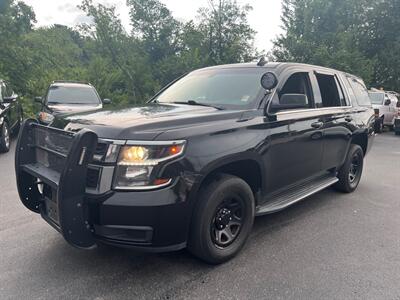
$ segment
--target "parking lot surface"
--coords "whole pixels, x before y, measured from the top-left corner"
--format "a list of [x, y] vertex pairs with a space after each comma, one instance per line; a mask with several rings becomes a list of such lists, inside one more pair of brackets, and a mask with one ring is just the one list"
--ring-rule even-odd
[[146, 254], [104, 246], [90, 251], [78, 250], [68, 245], [59, 234], [37, 215], [24, 208], [17, 196], [14, 173], [14, 148], [10, 153], [0, 155], [0, 299], [7, 299], [400, 299], [400, 137], [388, 132], [376, 137], [374, 147], [367, 157], [362, 182], [354, 194], [340, 194], [331, 189], [321, 192], [282, 212], [257, 218], [250, 240], [239, 256], [224, 265], [209, 266], [197, 260], [185, 251], [165, 254]]

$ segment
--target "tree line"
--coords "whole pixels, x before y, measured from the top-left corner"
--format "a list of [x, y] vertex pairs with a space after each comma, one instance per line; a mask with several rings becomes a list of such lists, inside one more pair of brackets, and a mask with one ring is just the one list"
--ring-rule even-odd
[[[1, 0], [0, 5], [0, 77], [11, 82], [17, 91], [27, 99], [44, 93], [50, 82], [54, 80], [72, 80], [89, 81], [96, 87], [102, 97], [112, 98], [114, 104], [141, 103], [146, 100], [162, 87], [177, 77], [191, 70], [205, 66], [235, 62], [248, 61], [258, 56], [253, 45], [255, 32], [248, 24], [248, 13], [251, 9], [249, 5], [241, 6], [236, 1], [224, 0], [209, 0], [209, 6], [200, 9], [195, 20], [184, 22], [175, 19], [170, 11], [160, 0], [127, 0], [132, 30], [127, 32], [116, 13], [115, 7], [95, 3], [91, 0], [84, 0], [79, 7], [91, 18], [92, 22], [71, 28], [60, 25], [54, 25], [49, 27], [35, 28], [36, 19], [33, 9], [21, 1], [9, 0]], [[25, 100], [25, 106], [31, 111], [30, 102]]]
[[[32, 113], [32, 97], [43, 94], [52, 80], [75, 80], [88, 81], [95, 85], [102, 97], [112, 99], [114, 104], [141, 104], [167, 83], [191, 70], [211, 65], [249, 61], [261, 55], [254, 46], [255, 31], [249, 24], [248, 15], [252, 7], [248, 5], [240, 5], [234, 0], [210, 0], [208, 7], [200, 8], [194, 20], [178, 21], [160, 0], [126, 0], [132, 31], [127, 32], [116, 13], [115, 7], [95, 3], [91, 0], [83, 0], [79, 7], [92, 21], [72, 28], [60, 25], [35, 28], [36, 18], [33, 9], [22, 1], [10, 0], [0, 0], [0, 78], [10, 81], [18, 93], [25, 97], [24, 104], [28, 113]], [[274, 47], [268, 56], [273, 60], [311, 63], [336, 68], [361, 76], [370, 86], [383, 87], [387, 89], [400, 90], [400, 55], [400, 0], [283, 0], [282, 25], [285, 32], [274, 41]]]
[[362, 77], [370, 87], [374, 87], [400, 91], [400, 0], [283, 0], [282, 21], [284, 32], [275, 42], [272, 56], [279, 61], [294, 61], [327, 66], [352, 73]]

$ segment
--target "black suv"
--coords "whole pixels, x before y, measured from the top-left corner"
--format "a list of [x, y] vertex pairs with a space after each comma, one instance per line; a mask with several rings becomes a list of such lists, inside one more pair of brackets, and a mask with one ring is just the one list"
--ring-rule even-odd
[[148, 251], [169, 251], [187, 248], [198, 257], [210, 263], [221, 263], [233, 257], [243, 246], [251, 231], [254, 217], [279, 211], [331, 185], [343, 192], [353, 192], [360, 182], [364, 158], [371, 146], [375, 118], [366, 87], [361, 79], [349, 74], [321, 67], [289, 63], [265, 63], [261, 62], [211, 67], [192, 72], [169, 85], [143, 106], [81, 114], [56, 119], [51, 127], [44, 127], [31, 120], [26, 121], [20, 135], [16, 161], [16, 172], [20, 198], [27, 208], [42, 215], [45, 220], [61, 233], [70, 244], [83, 248], [91, 248], [98, 242]]
[[18, 100], [18, 95], [14, 93], [12, 89], [8, 83], [0, 79], [0, 152], [8, 152], [10, 148], [10, 137], [11, 133], [17, 133], [22, 123], [23, 117], [23, 112], [22, 107]]
[[49, 87], [46, 93], [45, 97], [36, 97], [35, 101], [41, 104], [41, 109], [38, 115], [39, 123], [47, 125], [51, 123], [56, 115], [67, 115], [73, 113], [94, 111], [102, 109], [103, 105], [112, 102], [108, 99], [101, 100], [95, 88], [90, 83], [70, 81], [54, 81]]

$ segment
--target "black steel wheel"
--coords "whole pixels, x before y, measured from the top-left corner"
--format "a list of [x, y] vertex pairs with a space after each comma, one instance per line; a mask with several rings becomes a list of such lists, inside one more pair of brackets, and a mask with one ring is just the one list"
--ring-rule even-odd
[[4, 153], [9, 151], [10, 149], [10, 130], [7, 123], [5, 121], [1, 127], [0, 134], [0, 152]]
[[199, 258], [211, 264], [217, 264], [222, 263], [234, 257], [243, 247], [251, 231], [254, 219], [255, 205], [254, 195], [250, 187], [246, 182], [239, 178], [234, 176], [223, 174], [218, 174], [215, 179], [204, 184], [199, 194], [198, 201], [195, 206], [188, 243], [188, 247], [189, 251]]
[[225, 200], [217, 209], [215, 213], [213, 221], [210, 225], [211, 237], [213, 241], [215, 246], [222, 249], [227, 247], [233, 243], [238, 236], [242, 227], [244, 219], [243, 216], [243, 206], [245, 205], [240, 197], [235, 197], [230, 199]]
[[343, 166], [339, 169], [338, 176], [339, 180], [335, 187], [339, 190], [343, 192], [350, 193], [354, 191], [357, 187], [361, 179], [363, 169], [364, 155], [362, 148], [358, 145], [352, 144], [350, 148], [345, 162]]

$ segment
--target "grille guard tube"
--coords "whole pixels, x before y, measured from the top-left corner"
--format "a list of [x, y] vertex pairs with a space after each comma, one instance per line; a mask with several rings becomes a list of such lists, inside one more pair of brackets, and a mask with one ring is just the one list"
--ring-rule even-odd
[[[97, 144], [97, 135], [92, 131], [83, 129], [77, 133], [73, 133], [45, 126], [39, 125], [36, 120], [28, 119], [24, 123], [19, 134], [15, 156], [15, 165], [18, 193], [23, 204], [29, 209], [37, 213], [41, 213], [42, 217], [61, 233], [67, 242], [78, 248], [90, 248], [96, 245], [89, 223], [87, 207], [85, 203], [85, 195], [87, 167], [92, 158], [94, 150]], [[57, 205], [58, 215], [58, 224], [46, 215], [45, 198], [39, 191], [37, 181], [39, 180], [46, 184], [51, 190], [51, 196]], [[37, 150], [46, 153], [47, 160], [57, 161], [57, 168], [39, 162]], [[62, 142], [63, 149], [52, 144], [53, 140]], [[37, 144], [38, 132], [42, 135], [42, 140]], [[63, 154], [61, 150], [66, 150]]]

